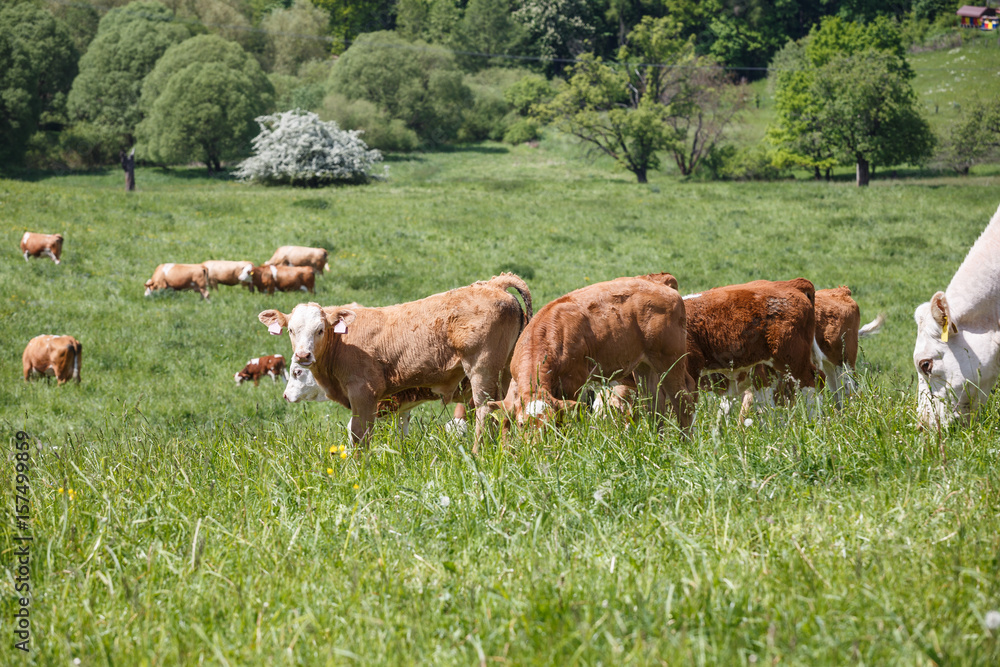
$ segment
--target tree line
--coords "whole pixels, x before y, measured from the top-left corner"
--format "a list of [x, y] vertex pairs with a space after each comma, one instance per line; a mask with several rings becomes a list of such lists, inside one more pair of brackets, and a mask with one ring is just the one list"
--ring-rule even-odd
[[[113, 162], [120, 149], [136, 146], [139, 159], [163, 164], [198, 161], [217, 171], [225, 161], [245, 154], [258, 128], [254, 118], [281, 109], [311, 109], [349, 129], [364, 129], [367, 143], [382, 150], [407, 150], [455, 141], [504, 140], [515, 143], [537, 139], [543, 126], [553, 126], [587, 141], [643, 181], [666, 155], [683, 175], [705, 172], [717, 177], [765, 177], [788, 167], [811, 169], [819, 178], [836, 164], [855, 163], [860, 184], [866, 183], [873, 166], [926, 161], [937, 141], [916, 109], [905, 52], [907, 44], [935, 30], [952, 29], [956, 3], [939, 0], [771, 2], [760, 0], [199, 0], [104, 0], [101, 7], [71, 0], [8, 0], [0, 11], [0, 159], [3, 164], [82, 165]], [[744, 82], [765, 75], [771, 68], [778, 114], [767, 148], [737, 149], [723, 142], [726, 130], [750, 99]], [[941, 142], [957, 169], [966, 169], [993, 149], [971, 126], [957, 129]], [[989, 113], [976, 115], [975, 123], [989, 122]]]

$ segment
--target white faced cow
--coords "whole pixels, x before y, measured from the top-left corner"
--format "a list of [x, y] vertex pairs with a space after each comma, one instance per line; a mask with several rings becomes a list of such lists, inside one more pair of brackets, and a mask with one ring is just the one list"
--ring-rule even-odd
[[921, 304], [915, 311], [917, 335], [913, 358], [918, 374], [918, 421], [926, 428], [944, 428], [954, 421], [968, 424], [974, 411], [986, 401], [1000, 373], [1000, 208], [971, 249], [944, 292], [937, 291], [929, 302]]
[[[427, 397], [438, 397], [447, 402], [453, 400], [463, 380], [468, 377], [476, 410], [476, 452], [491, 408], [486, 403], [499, 394], [501, 376], [520, 333], [531, 316], [531, 297], [527, 285], [518, 276], [506, 274], [412, 302], [380, 308], [366, 308], [356, 304], [325, 308], [316, 303], [298, 304], [289, 315], [270, 309], [257, 316], [276, 335], [287, 326], [293, 346], [293, 361], [309, 369], [328, 397], [352, 409], [352, 438], [356, 443], [364, 440], [376, 415], [379, 401], [409, 389], [428, 388]], [[514, 296], [505, 291], [513, 287], [525, 302], [524, 311]]]

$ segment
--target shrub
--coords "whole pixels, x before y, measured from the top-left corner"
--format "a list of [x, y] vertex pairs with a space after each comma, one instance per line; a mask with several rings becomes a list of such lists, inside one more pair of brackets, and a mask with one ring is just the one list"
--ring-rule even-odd
[[541, 124], [537, 119], [531, 118], [520, 118], [509, 125], [503, 137], [503, 142], [515, 145], [523, 143], [537, 140], [541, 138]]
[[382, 151], [409, 152], [417, 149], [420, 141], [416, 133], [410, 129], [400, 119], [394, 119], [367, 100], [350, 100], [336, 93], [331, 93], [324, 98], [320, 116], [337, 122], [339, 126], [363, 131], [366, 145]]
[[472, 103], [472, 93], [464, 83], [453, 54], [442, 48], [428, 45], [421, 41], [409, 42], [392, 32], [384, 31], [361, 35], [333, 66], [330, 78], [330, 90], [352, 100], [366, 100], [390, 118], [399, 119], [424, 142], [439, 143], [450, 141], [457, 136], [462, 125], [464, 112]]
[[262, 132], [252, 141], [255, 155], [240, 164], [234, 174], [241, 180], [258, 183], [303, 185], [313, 187], [334, 183], [362, 183], [379, 177], [371, 173], [374, 165], [382, 160], [381, 152], [370, 149], [360, 138], [361, 131], [341, 131], [336, 122], [323, 122], [316, 113], [296, 110], [256, 118]]
[[731, 145], [724, 145], [713, 147], [698, 169], [698, 175], [711, 180], [735, 180], [739, 181], [762, 180], [776, 180], [783, 176], [784, 170], [775, 165], [774, 155], [762, 146], [758, 145], [739, 148]]

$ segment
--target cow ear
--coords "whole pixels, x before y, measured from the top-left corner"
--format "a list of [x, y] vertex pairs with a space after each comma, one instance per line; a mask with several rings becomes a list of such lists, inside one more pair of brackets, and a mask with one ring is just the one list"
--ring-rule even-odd
[[283, 328], [287, 326], [287, 316], [279, 311], [274, 309], [270, 309], [259, 313], [258, 318], [260, 322], [267, 326], [269, 331], [273, 335], [280, 335]]
[[958, 329], [951, 315], [949, 306], [944, 292], [938, 291], [932, 298], [930, 304], [930, 311], [933, 318], [942, 329], [942, 339], [946, 342], [950, 334], [958, 334]]
[[348, 309], [334, 309], [329, 311], [324, 310], [324, 314], [327, 325], [332, 327], [335, 333], [343, 334], [347, 334], [347, 327], [354, 323], [356, 317], [356, 313]]

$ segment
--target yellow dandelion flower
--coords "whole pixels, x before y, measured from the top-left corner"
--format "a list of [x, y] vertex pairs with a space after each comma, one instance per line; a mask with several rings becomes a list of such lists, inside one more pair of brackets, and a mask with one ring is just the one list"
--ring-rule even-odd
[[329, 475], [333, 475], [334, 474], [334, 470], [332, 468], [328, 468], [327, 470], [327, 474]]
[[77, 495], [75, 491], [71, 488], [69, 489], [68, 490], [68, 496], [71, 500], [75, 500], [76, 495]]
[[345, 452], [342, 452], [341, 451], [340, 456], [342, 459], [346, 459], [348, 456], [349, 455]]
[[333, 454], [337, 452], [338, 450], [336, 445], [334, 445], [329, 448], [329, 453]]
[[61, 494], [65, 493], [64, 492], [63, 486], [58, 488], [58, 493]]
[[346, 451], [346, 447], [345, 445], [341, 445], [339, 448], [340, 453], [341, 452], [345, 452]]
[[356, 490], [359, 489], [359, 485], [358, 484], [354, 484], [352, 488]]

